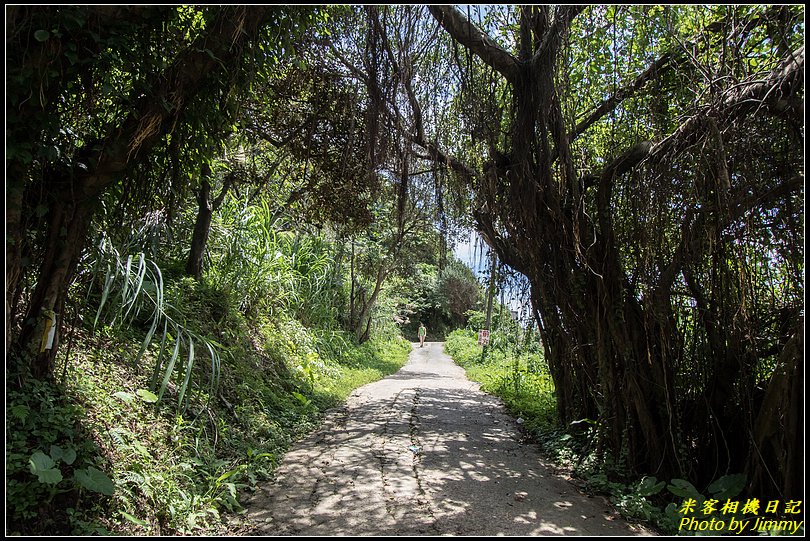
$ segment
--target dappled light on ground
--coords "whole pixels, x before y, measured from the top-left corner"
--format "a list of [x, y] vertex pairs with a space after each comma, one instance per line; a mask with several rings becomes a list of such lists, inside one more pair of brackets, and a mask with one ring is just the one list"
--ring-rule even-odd
[[640, 532], [627, 525], [599, 499], [581, 495], [572, 485], [546, 471], [534, 447], [521, 442], [518, 430], [496, 399], [479, 391], [477, 385], [465, 379], [463, 371], [444, 354], [441, 343], [427, 343], [425, 348], [415, 347], [408, 364], [395, 375], [357, 390], [345, 406], [328, 416], [325, 426], [286, 455], [275, 482], [263, 487], [247, 502], [249, 516], [255, 521], [259, 534], [334, 535], [400, 535], [404, 534], [505, 535], [626, 535]]

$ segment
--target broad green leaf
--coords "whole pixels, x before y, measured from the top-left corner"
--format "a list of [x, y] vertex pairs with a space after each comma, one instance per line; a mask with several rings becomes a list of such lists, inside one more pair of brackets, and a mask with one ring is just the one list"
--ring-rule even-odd
[[37, 451], [32, 454], [29, 460], [32, 466], [39, 470], [43, 470], [51, 468], [55, 466], [55, 462], [52, 458], [41, 451]]
[[235, 469], [227, 472], [223, 474], [219, 477], [216, 480], [216, 484], [218, 485], [223, 481], [232, 476], [240, 472], [240, 470], [239, 469]]
[[61, 471], [55, 468], [56, 464], [52, 458], [41, 451], [37, 451], [29, 458], [29, 466], [31, 473], [35, 474], [41, 483], [50, 484], [58, 484], [63, 478]]
[[708, 491], [713, 494], [715, 498], [722, 501], [736, 497], [743, 491], [747, 482], [747, 477], [743, 474], [730, 474], [719, 478], [708, 487]]
[[47, 484], [51, 484], [55, 485], [62, 481], [63, 476], [60, 470], [56, 469], [45, 469], [47, 470], [36, 471], [37, 478], [39, 482]]
[[50, 33], [49, 31], [40, 29], [41, 30], [37, 30], [34, 34], [35, 39], [40, 42], [44, 42], [48, 40], [50, 37]]
[[134, 399], [136, 397], [130, 393], [125, 392], [121, 391], [114, 394], [114, 396], [122, 400], [127, 403], [131, 403]]
[[703, 497], [692, 484], [685, 480], [681, 479], [673, 479], [667, 489], [672, 493], [677, 496], [685, 498], [689, 497], [701, 500], [702, 502]]
[[666, 483], [662, 481], [657, 483], [656, 484], [657, 478], [653, 476], [648, 477], [644, 477], [639, 484], [638, 488], [638, 492], [641, 496], [646, 497], [651, 496], [657, 494], [665, 487]]
[[106, 495], [110, 496], [114, 494], [115, 490], [115, 485], [105, 473], [91, 466], [75, 472], [75, 480], [86, 489]]
[[158, 401], [158, 396], [148, 390], [144, 389], [140, 389], [136, 391], [136, 395], [141, 398], [144, 402], [150, 403], [154, 403]]
[[77, 456], [76, 451], [72, 448], [63, 449], [60, 446], [52, 445], [50, 449], [50, 454], [51, 458], [55, 461], [62, 460], [65, 464], [70, 465], [74, 462]]
[[147, 522], [137, 518], [130, 514], [125, 512], [121, 511], [121, 515], [126, 519], [131, 522], [138, 525], [146, 527], [148, 524]]

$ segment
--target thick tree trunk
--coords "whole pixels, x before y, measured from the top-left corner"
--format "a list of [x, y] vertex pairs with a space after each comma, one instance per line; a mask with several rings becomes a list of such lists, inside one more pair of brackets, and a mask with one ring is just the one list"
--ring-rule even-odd
[[805, 453], [805, 423], [802, 405], [804, 401], [804, 327], [803, 318], [797, 324], [795, 332], [782, 351], [770, 381], [754, 424], [751, 436], [755, 452], [749, 454], [749, 463], [746, 468], [751, 478], [752, 486], [762, 487], [764, 492], [761, 497], [771, 499], [803, 499], [803, 488]]
[[[580, 199], [580, 181], [574, 173], [553, 80], [543, 75], [554, 71], [553, 56], [561, 36], [549, 34], [544, 42], [547, 56], [539, 55], [513, 69], [515, 119], [512, 126], [510, 154], [502, 158], [493, 155], [489, 180], [482, 188], [484, 200], [501, 222], [485, 224], [485, 238], [505, 237], [499, 230], [506, 229], [508, 240], [492, 243], [499, 248], [499, 257], [528, 277], [532, 285], [548, 360], [555, 383], [559, 411], [565, 423], [587, 418], [598, 422], [599, 444], [633, 470], [674, 477], [681, 474], [676, 451], [678, 444], [674, 382], [668, 365], [670, 329], [663, 328], [672, 320], [661, 304], [642, 306], [630, 289], [617, 251], [610, 214], [610, 200], [614, 179], [629, 170], [649, 153], [650, 144], [640, 145], [612, 162], [598, 179], [596, 223], [575, 205]], [[556, 173], [552, 168], [552, 155], [556, 152], [560, 163]], [[592, 239], [590, 247], [583, 247], [580, 238]], [[521, 257], [510, 260], [508, 251]]]
[[59, 344], [64, 305], [76, 265], [82, 252], [93, 209], [88, 200], [72, 201], [67, 197], [50, 207], [47, 237], [45, 241], [43, 261], [39, 271], [39, 279], [28, 304], [29, 308], [24, 320], [18, 342], [19, 346], [18, 353], [21, 358], [29, 359], [31, 371], [34, 376], [42, 378], [50, 374]]
[[[641, 143], [610, 163], [600, 175], [576, 174], [569, 143], [661, 74], [677, 68], [682, 51], [667, 52], [629, 84], [612, 95], [575, 126], [564, 118], [555, 86], [559, 46], [570, 22], [581, 8], [521, 8], [517, 58], [506, 51], [452, 7], [430, 7], [431, 13], [455, 40], [504, 78], [512, 92], [511, 124], [505, 146], [500, 130], [492, 134], [490, 161], [479, 174], [425, 142], [423, 134], [416, 138], [435, 160], [460, 174], [477, 192], [479, 230], [501, 260], [529, 278], [532, 288], [532, 301], [550, 371], [555, 382], [558, 412], [566, 424], [583, 418], [598, 420], [600, 440], [609, 452], [636, 473], [654, 473], [662, 479], [687, 475], [701, 483], [738, 470], [744, 460], [730, 457], [743, 446], [752, 421], [739, 411], [744, 399], [736, 395], [748, 372], [761, 369], [749, 327], [742, 331], [734, 324], [745, 316], [747, 301], [735, 288], [745, 277], [728, 263], [734, 255], [723, 252], [724, 235], [749, 212], [799, 188], [804, 179], [797, 175], [764, 193], [743, 193], [748, 187], [742, 186], [734, 193], [735, 178], [722, 134], [732, 134], [744, 119], [766, 115], [794, 122], [800, 117], [805, 47], [796, 49], [768, 74], [757, 74], [719, 94], [712, 106], [695, 112], [658, 144]], [[613, 200], [614, 182], [641, 163], [671, 163], [679, 172], [685, 166], [678, 161], [696, 148], [704, 150], [700, 160], [685, 162], [696, 168], [714, 151], [713, 172], [690, 171], [697, 183], [709, 178], [713, 186], [696, 185], [698, 198], [714, 195], [686, 206], [682, 224], [671, 223], [671, 230], [682, 235], [672, 254], [656, 254], [662, 261], [631, 270], [634, 248], [626, 226], [612, 223], [616, 216], [624, 218]], [[751, 465], [757, 489], [770, 474], [763, 464], [779, 463], [778, 490], [796, 489], [784, 472], [798, 479], [801, 432], [802, 370], [795, 343], [786, 348], [757, 422], [753, 454], [766, 462]], [[699, 320], [689, 323], [708, 351], [691, 360], [683, 351], [682, 319], [676, 320], [673, 303], [681, 298], [681, 275], [694, 295]], [[676, 395], [675, 370], [686, 371], [684, 357], [704, 369], [689, 386], [703, 390], [694, 404]], [[652, 274], [641, 291], [631, 284], [629, 273], [638, 270]], [[704, 294], [704, 271], [722, 276]], [[693, 469], [697, 463], [712, 470], [703, 475]], [[771, 447], [781, 429], [785, 435]], [[704, 426], [696, 430], [697, 419], [703, 419]]]

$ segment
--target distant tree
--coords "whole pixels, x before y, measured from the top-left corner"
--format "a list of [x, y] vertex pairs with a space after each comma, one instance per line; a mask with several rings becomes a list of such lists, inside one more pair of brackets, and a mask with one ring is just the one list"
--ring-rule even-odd
[[437, 286], [438, 295], [445, 313], [449, 316], [450, 324], [460, 328], [466, 325], [466, 313], [476, 307], [481, 299], [480, 286], [474, 274], [470, 268], [458, 260], [451, 259], [439, 275]]

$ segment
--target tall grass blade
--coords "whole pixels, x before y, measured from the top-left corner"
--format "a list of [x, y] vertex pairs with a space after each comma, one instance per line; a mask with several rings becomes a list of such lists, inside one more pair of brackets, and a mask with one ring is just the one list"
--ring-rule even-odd
[[124, 322], [135, 305], [136, 307], [136, 302], [141, 291], [146, 274], [147, 268], [145, 262], [145, 256], [142, 251], [139, 255], [138, 269], [136, 276], [136, 283], [131, 296], [129, 306], [122, 319]]
[[175, 347], [172, 355], [167, 364], [158, 394], [159, 401], [163, 396], [165, 392], [172, 374], [174, 370], [174, 366], [179, 356], [180, 349], [181, 347], [182, 337], [181, 333], [177, 333], [177, 337], [175, 341]]
[[164, 321], [164, 327], [161, 340], [161, 344], [158, 356], [155, 363], [152, 376], [150, 379], [150, 390], [154, 391], [156, 390], [157, 382], [161, 369], [166, 350], [167, 341], [169, 337], [168, 332], [168, 317]]
[[124, 279], [122, 292], [121, 299], [122, 297], [121, 306], [126, 306], [128, 300], [127, 295], [129, 288], [129, 282], [130, 270], [132, 262], [132, 256], [128, 255], [123, 274]]
[[102, 291], [102, 295], [99, 307], [97, 311], [95, 319], [93, 325], [93, 329], [97, 329], [97, 324], [107, 300], [111, 291], [112, 286], [115, 277], [112, 271], [112, 267], [108, 264], [107, 271], [105, 277], [104, 286]]
[[191, 381], [192, 369], [195, 359], [194, 339], [189, 335], [189, 341], [188, 354], [183, 383], [179, 389], [178, 403], [181, 407], [184, 402], [185, 395]]

